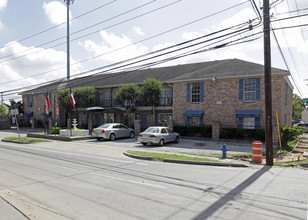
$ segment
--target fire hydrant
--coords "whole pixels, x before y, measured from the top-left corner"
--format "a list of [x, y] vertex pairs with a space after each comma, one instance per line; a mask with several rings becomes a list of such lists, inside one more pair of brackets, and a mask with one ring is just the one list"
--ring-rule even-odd
[[226, 145], [227, 144], [223, 144], [221, 151], [222, 149], [222, 158], [226, 158], [228, 149]]

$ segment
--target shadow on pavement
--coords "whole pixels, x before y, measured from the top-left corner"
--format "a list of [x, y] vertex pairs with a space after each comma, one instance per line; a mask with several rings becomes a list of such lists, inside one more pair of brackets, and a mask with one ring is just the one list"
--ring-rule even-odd
[[264, 167], [256, 172], [239, 185], [224, 196], [214, 203], [209, 207], [193, 219], [198, 220], [202, 220], [206, 219], [212, 215], [219, 209], [230, 201], [234, 200], [236, 196], [238, 196], [242, 191], [248, 187], [257, 180], [261, 176], [272, 168], [271, 166], [264, 166]]

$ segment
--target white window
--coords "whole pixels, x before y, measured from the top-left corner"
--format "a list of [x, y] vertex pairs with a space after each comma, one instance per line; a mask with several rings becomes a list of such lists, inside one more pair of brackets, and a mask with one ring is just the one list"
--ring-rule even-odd
[[256, 79], [254, 78], [252, 79], [244, 79], [243, 82], [243, 92], [244, 90], [243, 99], [245, 101], [256, 101]]
[[243, 128], [246, 129], [254, 129], [255, 127], [255, 117], [243, 117]]
[[200, 117], [191, 117], [190, 120], [190, 125], [192, 125], [199, 126], [200, 124]]
[[159, 104], [162, 105], [172, 105], [172, 88], [163, 88], [163, 91], [161, 95], [160, 94]]
[[191, 101], [194, 102], [200, 102], [200, 83], [192, 83], [191, 86]]

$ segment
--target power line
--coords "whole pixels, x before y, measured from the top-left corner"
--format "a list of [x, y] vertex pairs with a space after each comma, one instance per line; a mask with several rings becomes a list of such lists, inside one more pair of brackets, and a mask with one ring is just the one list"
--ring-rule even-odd
[[[75, 65], [84, 62], [112, 53], [128, 47], [134, 45], [141, 43], [154, 38], [165, 34], [184, 27], [203, 20], [209, 18], [227, 11], [239, 6], [243, 4], [243, 2], [230, 7], [229, 7], [214, 13], [200, 18], [187, 23], [168, 30], [152, 36], [139, 41], [133, 43], [114, 50], [109, 52], [94, 56], [90, 58], [76, 62], [70, 66]], [[0, 83], [1, 84], [5, 84], [15, 82], [20, 80], [34, 77], [39, 76], [65, 68], [65, 66], [58, 68], [41, 73], [29, 76], [29, 77], [20, 78], [12, 81]], [[241, 24], [230, 27], [230, 29], [233, 29], [242, 25], [246, 24], [246, 25], [250, 23], [248, 22], [246, 22]], [[257, 19], [252, 19], [251, 22], [252, 22]], [[260, 19], [259, 22], [260, 24]], [[25, 56], [27, 55], [22, 55]]]
[[[94, 72], [100, 71], [101, 72], [99, 72], [94, 75], [100, 74], [104, 72], [108, 72], [116, 70], [118, 70], [121, 68], [129, 66], [152, 59], [156, 58], [176, 52], [208, 42], [224, 37], [228, 37], [228, 36], [237, 34], [238, 35], [242, 34], [248, 31], [250, 31], [249, 28], [242, 29], [234, 31], [230, 33], [226, 34], [210, 39], [200, 42], [194, 43], [193, 45], [189, 45], [172, 51], [165, 52], [162, 54], [160, 54], [147, 58], [143, 58], [148, 56], [157, 53], [187, 44], [201, 39], [221, 32], [229, 29], [231, 28], [227, 28], [222, 30], [196, 38], [191, 40], [180, 43], [179, 44], [168, 47], [143, 55], [142, 55], [122, 61], [101, 67], [100, 67], [86, 71], [76, 75], [86, 74], [90, 72]], [[33, 86], [22, 87], [22, 88], [4, 91], [5, 93], [10, 92], [17, 91], [30, 88], [36, 86], [36, 85], [31, 85]], [[50, 84], [52, 82], [58, 82], [64, 78], [61, 78], [56, 80], [45, 83], [44, 85]], [[139, 60], [135, 61], [134, 60], [142, 58], [142, 60]], [[42, 86], [42, 84], [37, 84], [37, 87], [38, 86]], [[106, 69], [108, 70], [102, 71], [99, 70]], [[133, 62], [129, 63], [130, 61], [134, 61]], [[109, 70], [110, 67], [114, 67], [110, 69]], [[121, 65], [122, 66], [117, 66], [117, 65]], [[16, 93], [12, 93], [10, 94], [14, 94]], [[219, 47], [215, 48], [218, 49]]]
[[[109, 21], [133, 11], [137, 10], [138, 9], [156, 1], [157, 0], [153, 0], [145, 4], [143, 4], [132, 9], [124, 12], [98, 23], [79, 30], [74, 32], [70, 33], [70, 36], [88, 29], [91, 27], [97, 26], [99, 24], [104, 23], [107, 21]], [[22, 51], [4, 56], [2, 59], [14, 56], [17, 54], [19, 54], [36, 49], [38, 47], [42, 47], [44, 46], [66, 38], [66, 36], [63, 36], [43, 43], [27, 49]], [[35, 51], [31, 53], [26, 54], [15, 57], [1, 61], [0, 63], [6, 62], [12, 60], [27, 56], [32, 54], [37, 53], [59, 46], [66, 44], [66, 42], [64, 42], [39, 50], [40, 51]], [[70, 41], [74, 41], [87, 36], [97, 33], [102, 30], [105, 30], [123, 23], [127, 22], [127, 20], [122, 21], [124, 22], [120, 22], [108, 27], [99, 30], [91, 33], [92, 34], [87, 34], [81, 37], [74, 39]], [[138, 17], [140, 17], [144, 15], [149, 14], [157, 10], [153, 10], [151, 11], [142, 15]], [[182, 0], [177, 0], [175, 3], [176, 3]], [[174, 4], [173, 3], [166, 5], [168, 6], [172, 4]], [[161, 7], [157, 9], [160, 9], [164, 7]]]
[[[37, 36], [47, 32], [63, 25], [67, 23], [65, 22], [62, 23], [54, 26], [53, 26], [44, 30], [38, 32], [34, 34], [29, 36], [13, 42], [13, 43], [8, 44], [1, 47], [0, 48], [0, 49], [13, 45], [17, 43], [22, 42], [29, 39]], [[78, 16], [74, 18], [70, 19], [70, 21], [72, 21], [84, 16], [97, 10], [103, 8], [112, 3], [116, 2], [118, 0], [113, 0], [103, 5], [97, 7]]]

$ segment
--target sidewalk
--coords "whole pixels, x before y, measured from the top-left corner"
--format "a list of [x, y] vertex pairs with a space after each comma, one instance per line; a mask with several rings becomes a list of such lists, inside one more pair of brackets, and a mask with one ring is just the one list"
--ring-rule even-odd
[[6, 220], [21, 220], [30, 219], [25, 216], [18, 210], [10, 204], [1, 198], [1, 192], [0, 195], [0, 207], [1, 219]]

